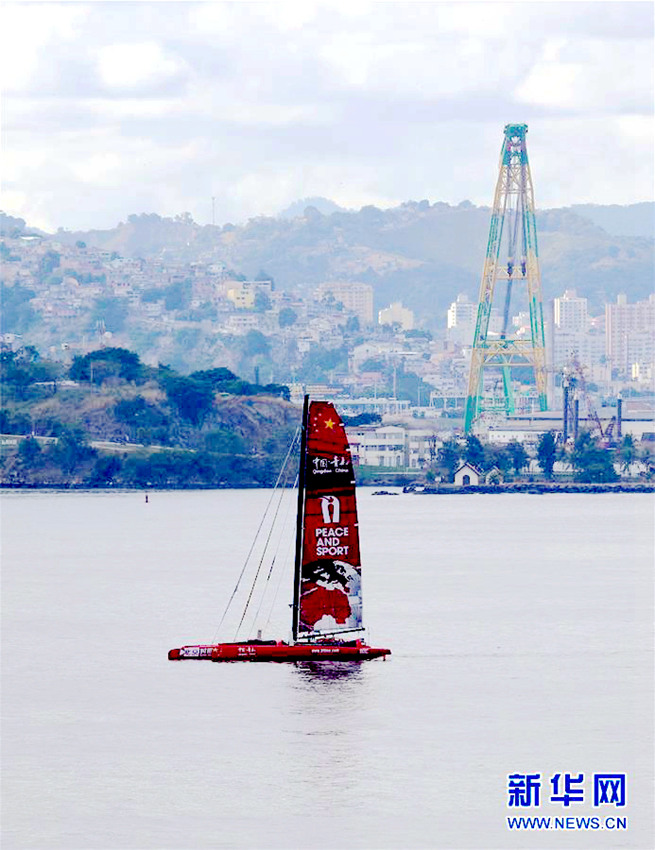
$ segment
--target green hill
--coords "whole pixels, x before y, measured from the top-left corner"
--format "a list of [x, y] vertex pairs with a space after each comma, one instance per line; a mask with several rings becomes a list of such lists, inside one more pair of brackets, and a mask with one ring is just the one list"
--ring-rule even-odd
[[273, 486], [300, 419], [300, 411], [288, 402], [288, 388], [276, 385], [260, 386], [242, 380], [225, 368], [180, 375], [168, 367], [151, 368], [144, 366], [133, 352], [109, 347], [75, 359], [69, 368], [58, 362], [42, 360], [33, 348], [0, 351], [0, 376], [3, 386], [0, 426], [3, 447], [0, 456], [0, 483], [5, 486], [158, 487], [232, 487]]

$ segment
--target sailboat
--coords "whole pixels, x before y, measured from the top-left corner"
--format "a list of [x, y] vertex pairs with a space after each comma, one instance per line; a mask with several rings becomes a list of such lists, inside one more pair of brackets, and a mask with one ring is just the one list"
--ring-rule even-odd
[[305, 395], [301, 430], [292, 615], [292, 641], [252, 639], [248, 641], [187, 646], [170, 650], [168, 660], [255, 661], [295, 662], [300, 661], [360, 661], [388, 656], [390, 649], [371, 647], [356, 634], [363, 632], [360, 551], [354, 473], [349, 445], [343, 422], [332, 404], [325, 401], [310, 401]]

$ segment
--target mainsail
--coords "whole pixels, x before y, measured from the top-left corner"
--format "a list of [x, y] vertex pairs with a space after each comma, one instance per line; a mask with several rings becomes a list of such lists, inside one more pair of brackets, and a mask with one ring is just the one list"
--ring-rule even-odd
[[304, 467], [301, 471], [301, 482], [304, 486], [304, 508], [297, 595], [298, 599], [297, 636], [321, 635], [362, 629], [361, 568], [354, 475], [350, 450], [344, 426], [333, 405], [328, 402], [313, 401], [309, 405], [306, 420]]

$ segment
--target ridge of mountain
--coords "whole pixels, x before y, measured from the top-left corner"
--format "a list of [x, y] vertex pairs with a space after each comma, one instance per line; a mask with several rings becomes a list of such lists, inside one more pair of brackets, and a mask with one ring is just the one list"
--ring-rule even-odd
[[612, 235], [655, 238], [655, 202], [647, 201], [623, 206], [619, 205], [575, 204], [568, 208], [577, 215], [589, 219]]
[[277, 214], [277, 218], [294, 218], [303, 216], [307, 208], [312, 207], [316, 209], [323, 215], [329, 215], [335, 212], [348, 212], [346, 208], [342, 207], [330, 199], [317, 196], [296, 200]]
[[[61, 229], [49, 239], [69, 244], [78, 241], [128, 257], [165, 258], [185, 262], [220, 262], [236, 272], [253, 278], [263, 270], [275, 278], [278, 288], [309, 294], [317, 284], [332, 280], [367, 283], [373, 286], [376, 310], [394, 301], [402, 301], [428, 324], [441, 321], [448, 304], [461, 292], [476, 299], [487, 244], [490, 210], [465, 201], [457, 205], [425, 201], [409, 201], [387, 210], [368, 205], [357, 211], [336, 211], [325, 215], [312, 203], [294, 218], [258, 216], [241, 225], [199, 225], [186, 213], [169, 219], [155, 214], [132, 215], [112, 229], [69, 232]], [[655, 207], [651, 202], [620, 207], [593, 205], [537, 210], [537, 224], [544, 300], [554, 297], [571, 288], [589, 299], [591, 309], [598, 309], [624, 291], [630, 299], [641, 300], [652, 292], [655, 239], [648, 236], [647, 218]], [[609, 231], [629, 227], [635, 235], [621, 235]]]

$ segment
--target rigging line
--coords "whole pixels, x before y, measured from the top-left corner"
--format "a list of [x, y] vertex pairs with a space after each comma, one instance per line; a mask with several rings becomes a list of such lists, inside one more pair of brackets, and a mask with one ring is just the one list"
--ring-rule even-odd
[[235, 634], [234, 640], [236, 641], [240, 629], [243, 623], [254, 592], [258, 579], [268, 548], [282, 501], [285, 492], [281, 488], [281, 493], [275, 513], [272, 520], [259, 562], [244, 609], [243, 613]]
[[252, 542], [236, 584], [227, 604], [220, 621], [216, 629], [213, 642], [215, 643], [223, 623], [234, 598], [237, 592], [251, 556], [256, 543], [266, 518], [281, 478], [285, 471], [300, 432], [300, 427], [298, 427], [295, 432], [273, 489], [272, 493]]
[[[287, 506], [281, 530], [273, 557], [271, 563], [259, 604], [251, 625], [251, 634], [254, 630], [265, 599], [268, 585], [269, 585], [282, 543], [285, 538], [285, 533], [288, 526], [288, 522], [294, 502], [294, 499], [287, 499]], [[299, 475], [297, 473], [292, 491], [296, 489]], [[270, 619], [271, 613], [270, 613], [265, 625], [266, 627]], [[289, 541], [286, 549], [290, 548]], [[277, 590], [274, 599], [275, 600], [277, 594]]]
[[[236, 642], [238, 633], [243, 623], [255, 589], [258, 579], [268, 548], [284, 493], [284, 489], [280, 487], [280, 496], [277, 507], [269, 528], [268, 534], [264, 543], [263, 549], [244, 609], [239, 624], [235, 633], [234, 639]], [[284, 472], [286, 472], [288, 458], [289, 458], [299, 432], [297, 431], [287, 454], [286, 459], [275, 486], [273, 497], [276, 492], [281, 479]]]
[[[268, 617], [264, 626], [265, 630], [268, 626], [272, 617], [276, 602], [282, 582], [282, 580], [285, 575], [285, 569], [280, 569], [277, 583], [269, 611]], [[291, 561], [291, 554], [294, 547], [294, 543], [291, 539], [288, 543], [285, 555], [284, 563], [287, 563]]]
[[[266, 593], [266, 587], [270, 579], [275, 563], [280, 544], [280, 536], [278, 536], [278, 540], [261, 596], [258, 608], [251, 623], [251, 634], [254, 629], [256, 624], [258, 615]], [[265, 545], [261, 556], [260, 569], [268, 550], [268, 546], [273, 530], [276, 526], [277, 517], [286, 493], [282, 486], [280, 489], [280, 496]], [[287, 499], [287, 510], [283, 526], [280, 533], [283, 533], [288, 516], [290, 500]], [[251, 594], [253, 593], [259, 572], [259, 568], [254, 579]]]

